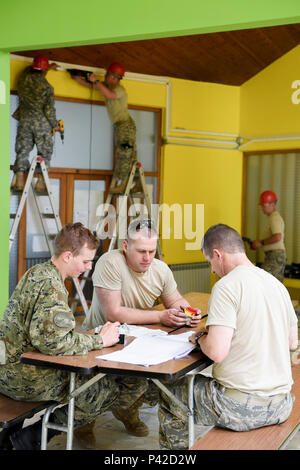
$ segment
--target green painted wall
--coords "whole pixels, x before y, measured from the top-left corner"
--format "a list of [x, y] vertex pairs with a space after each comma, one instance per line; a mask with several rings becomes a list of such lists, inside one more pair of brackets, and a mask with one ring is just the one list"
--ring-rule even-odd
[[182, 35], [198, 33], [228, 30], [279, 24], [295, 23], [300, 21], [300, 0], [226, 0], [216, 0], [212, 1], [202, 0], [142, 0], [116, 0], [112, 3], [95, 0], [90, 0], [85, 4], [75, 0], [62, 0], [58, 3], [51, 4], [37, 0], [16, 0], [12, 2], [2, 0], [1, 7], [0, 50], [14, 51], [22, 49], [32, 49], [40, 47], [56, 47], [68, 45], [100, 43]]
[[295, 23], [300, 22], [300, 0], [242, 0], [216, 0], [209, 2], [205, 0], [139, 0], [116, 0], [112, 3], [91, 0], [84, 5], [77, 0], [62, 0], [58, 3], [51, 4], [37, 0], [16, 0], [12, 2], [1, 0], [0, 31], [0, 97], [4, 90], [5, 100], [0, 101], [0, 127], [1, 131], [0, 148], [0, 208], [0, 257], [1, 261], [0, 280], [0, 317], [7, 300], [8, 294], [9, 198], [9, 52], [25, 50], [67, 46], [85, 44], [101, 43], [183, 35]]
[[9, 75], [10, 65], [9, 61], [10, 57], [9, 54], [0, 51], [0, 137], [0, 223], [0, 257], [1, 261], [0, 274], [0, 318], [6, 303], [8, 294], [9, 278], [8, 274], [9, 270], [9, 184], [9, 156], [10, 152], [9, 143], [9, 103], [10, 91], [9, 82], [10, 84]]

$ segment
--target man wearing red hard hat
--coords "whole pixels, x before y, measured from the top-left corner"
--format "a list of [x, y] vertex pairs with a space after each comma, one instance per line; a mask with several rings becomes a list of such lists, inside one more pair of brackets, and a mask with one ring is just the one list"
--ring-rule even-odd
[[[25, 183], [25, 174], [29, 168], [29, 155], [35, 144], [36, 146], [38, 155], [44, 158], [46, 167], [49, 169], [53, 148], [53, 130], [60, 131], [56, 116], [56, 112], [54, 104], [54, 92], [53, 88], [46, 79], [46, 75], [49, 69], [56, 69], [56, 64], [49, 64], [48, 58], [43, 55], [37, 55], [34, 59], [32, 65], [25, 68], [21, 74], [17, 86], [19, 98], [19, 106], [12, 116], [19, 121], [15, 145], [16, 157], [14, 165], [14, 175], [11, 186], [11, 191], [23, 191]], [[35, 189], [38, 192], [43, 193], [46, 189], [43, 177], [39, 173]]]
[[260, 194], [259, 204], [267, 218], [263, 231], [262, 239], [252, 241], [251, 248], [255, 250], [259, 248], [263, 249], [265, 255], [265, 259], [261, 267], [275, 276], [278, 280], [283, 281], [285, 265], [286, 265], [286, 254], [284, 242], [284, 222], [280, 214], [276, 209], [276, 204], [278, 199], [275, 193], [269, 189]]
[[[135, 123], [128, 112], [127, 95], [125, 88], [121, 86], [120, 81], [125, 75], [125, 68], [119, 62], [113, 62], [108, 66], [105, 77], [103, 82], [99, 81], [93, 72], [88, 77], [88, 81], [78, 76], [71, 74], [71, 77], [81, 84], [86, 87], [92, 87], [100, 92], [104, 97], [106, 106], [110, 120], [114, 127], [114, 134], [116, 146], [116, 166], [114, 174], [117, 178], [117, 183], [111, 192], [117, 194], [123, 193], [125, 191], [128, 179], [132, 166], [133, 162], [137, 160], [136, 145], [136, 128]], [[141, 186], [139, 180], [131, 191], [136, 192], [141, 191]]]

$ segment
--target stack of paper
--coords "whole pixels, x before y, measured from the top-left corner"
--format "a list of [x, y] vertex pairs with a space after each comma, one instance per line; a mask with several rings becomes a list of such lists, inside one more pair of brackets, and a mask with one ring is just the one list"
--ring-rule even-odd
[[[121, 327], [125, 327], [125, 333], [127, 336], [131, 336], [138, 337], [146, 335], [160, 335], [164, 336], [167, 335], [167, 332], [159, 329], [148, 328], [140, 326], [123, 324]], [[99, 334], [103, 325], [101, 325], [97, 327], [95, 329], [95, 334]]]
[[127, 346], [118, 351], [104, 355], [97, 356], [98, 359], [115, 361], [125, 363], [147, 366], [158, 364], [173, 359], [183, 357], [191, 352], [196, 347], [187, 338], [194, 332], [186, 332], [186, 333], [175, 335], [157, 336], [145, 335], [134, 340]]

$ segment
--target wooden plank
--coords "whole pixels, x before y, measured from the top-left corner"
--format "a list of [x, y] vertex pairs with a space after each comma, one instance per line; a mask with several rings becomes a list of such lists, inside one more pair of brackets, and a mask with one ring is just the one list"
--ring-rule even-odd
[[277, 425], [269, 426], [245, 432], [237, 432], [215, 427], [193, 445], [191, 450], [277, 450], [292, 432], [300, 421], [300, 366], [296, 365], [291, 367], [294, 383], [291, 394], [295, 396], [295, 401], [291, 415], [284, 423]]

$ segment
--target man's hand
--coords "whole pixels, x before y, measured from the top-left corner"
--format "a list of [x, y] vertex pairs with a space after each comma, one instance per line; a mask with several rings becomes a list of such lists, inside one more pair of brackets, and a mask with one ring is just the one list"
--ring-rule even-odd
[[253, 250], [255, 250], [261, 247], [262, 245], [260, 241], [259, 240], [255, 240], [253, 241], [252, 242], [250, 248]]
[[93, 83], [97, 81], [97, 78], [95, 74], [93, 73], [91, 73], [88, 78], [89, 78], [89, 81]]
[[172, 309], [162, 310], [160, 317], [160, 323], [166, 326], [182, 326], [186, 325], [189, 326], [194, 327], [198, 324], [201, 319], [201, 311], [197, 309], [197, 313], [192, 317], [190, 317], [180, 310], [174, 308], [170, 308]]
[[109, 347], [115, 345], [119, 340], [119, 332], [118, 328], [121, 324], [118, 322], [110, 323], [112, 322], [107, 322], [101, 329], [100, 334], [102, 338], [103, 342], [103, 347]]
[[200, 331], [207, 332], [207, 329], [203, 327], [204, 328], [200, 328], [188, 338], [190, 342], [196, 345], [197, 345], [195, 337], [196, 337], [196, 336]]

